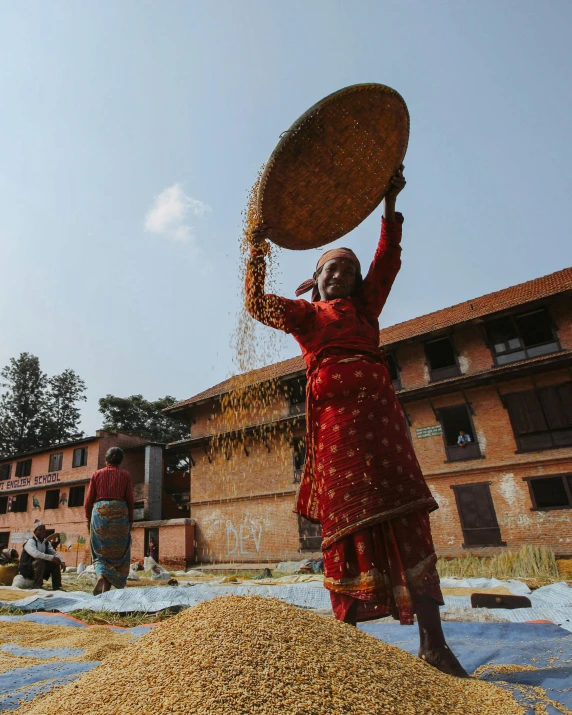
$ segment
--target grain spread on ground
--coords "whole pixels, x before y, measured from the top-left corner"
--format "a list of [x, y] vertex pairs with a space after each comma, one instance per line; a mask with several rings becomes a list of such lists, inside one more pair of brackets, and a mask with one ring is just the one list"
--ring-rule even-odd
[[[72, 661], [86, 661], [90, 662], [103, 660], [107, 656], [124, 648], [132, 642], [131, 635], [115, 631], [105, 627], [79, 628], [64, 626], [52, 626], [21, 620], [9, 622], [0, 622], [0, 673], [6, 672], [12, 669], [53, 662]], [[22, 656], [1, 650], [1, 646], [15, 644], [22, 649], [44, 650], [49, 649], [78, 649], [83, 653], [70, 657], [37, 658], [26, 656]]]
[[464, 680], [445, 675], [408, 653], [378, 640], [344, 623], [299, 609], [274, 599], [232, 596], [205, 602], [170, 619], [73, 683], [18, 709], [18, 715], [76, 715], [81, 712], [102, 715], [161, 715], [165, 713], [203, 715], [386, 715], [524, 715], [524, 711], [507, 691], [476, 679]]
[[15, 601], [22, 600], [28, 598], [32, 595], [36, 595], [35, 592], [31, 592], [19, 589], [14, 589], [2, 588], [0, 591], [0, 601]]

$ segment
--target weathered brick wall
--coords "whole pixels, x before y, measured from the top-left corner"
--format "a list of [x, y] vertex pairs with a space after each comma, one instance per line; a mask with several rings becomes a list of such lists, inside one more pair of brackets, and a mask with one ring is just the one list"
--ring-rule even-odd
[[269, 389], [268, 394], [275, 398], [262, 408], [258, 405], [250, 407], [244, 402], [239, 402], [240, 408], [236, 411], [227, 407], [223, 411], [220, 401], [216, 400], [204, 405], [200, 405], [193, 410], [193, 417], [196, 422], [192, 425], [191, 432], [194, 439], [206, 435], [229, 431], [246, 425], [250, 425], [277, 420], [288, 416], [289, 410], [289, 404], [281, 386], [275, 385]]
[[145, 522], [135, 525], [132, 534], [131, 563], [144, 560], [145, 528], [156, 528], [159, 532], [159, 563], [166, 568], [174, 570], [184, 569], [194, 562], [195, 526], [186, 519], [176, 519], [169, 523], [164, 521], [156, 522]]
[[[0, 490], [0, 496], [15, 496], [19, 493], [28, 493], [28, 504], [26, 512], [0, 514], [0, 533], [10, 533], [10, 547], [21, 551], [23, 539], [29, 538], [35, 519], [42, 519], [48, 528], [64, 533], [69, 546], [70, 560], [63, 554], [69, 565], [74, 565], [77, 560], [76, 552], [79, 547], [80, 554], [79, 560], [85, 560], [83, 556], [84, 545], [83, 540], [87, 539], [87, 532], [84, 506], [70, 507], [66, 504], [60, 504], [54, 509], [45, 509], [46, 491], [59, 488], [60, 498], [65, 495], [69, 499], [69, 483], [83, 481], [86, 495], [91, 475], [104, 464], [104, 454], [110, 446], [129, 446], [146, 442], [143, 438], [103, 432], [98, 432], [99, 439], [85, 443], [62, 448], [57, 448], [33, 455], [29, 487], [13, 490]], [[143, 480], [143, 454], [126, 452], [124, 466], [131, 472], [135, 482], [136, 499], [146, 498], [145, 486], [139, 483]], [[82, 467], [72, 467], [73, 453], [76, 447], [87, 447], [87, 464]], [[55, 473], [49, 473], [49, 456], [63, 451], [62, 469]], [[58, 480], [44, 486], [34, 485], [34, 479], [48, 474], [55, 474]], [[13, 463], [11, 479], [15, 478], [15, 460]], [[33, 508], [34, 496], [41, 507]], [[64, 544], [62, 551], [68, 552]]]
[[[84, 480], [86, 493], [89, 479], [98, 464], [98, 441], [94, 441], [65, 448], [57, 448], [33, 455], [29, 487], [7, 490], [7, 482], [2, 483], [4, 490], [0, 491], [0, 496], [15, 496], [20, 493], [28, 493], [27, 512], [0, 514], [0, 533], [10, 533], [10, 547], [21, 551], [24, 540], [30, 537], [35, 519], [39, 519], [45, 522], [47, 527], [65, 533], [66, 539], [71, 546], [70, 559], [66, 558], [70, 565], [75, 565], [78, 540], [83, 551], [81, 540], [87, 536], [84, 507], [71, 507], [61, 504], [55, 509], [45, 509], [46, 491], [59, 489], [61, 499], [64, 495], [69, 498], [69, 490], [68, 483]], [[87, 447], [87, 464], [82, 467], [72, 467], [73, 454], [75, 447]], [[62, 469], [57, 472], [49, 472], [50, 455], [63, 452]], [[34, 484], [35, 478], [49, 475], [58, 480], [44, 486]], [[11, 481], [15, 479], [16, 461], [13, 461]], [[34, 496], [39, 503], [40, 508], [33, 508]]]
[[105, 454], [109, 448], [115, 446], [123, 448], [145, 444], [148, 440], [142, 437], [120, 433], [108, 432], [100, 429], [97, 433], [99, 440], [99, 451], [98, 460], [99, 468], [105, 467]]
[[293, 479], [292, 447], [284, 438], [276, 437], [269, 439], [268, 446], [249, 436], [244, 445], [249, 455], [239, 444], [228, 460], [219, 452], [214, 453], [211, 464], [204, 453], [197, 449], [192, 451], [196, 466], [191, 469], [191, 517], [196, 520], [197, 557], [199, 561], [228, 562], [278, 561], [304, 558], [307, 552], [301, 553], [299, 549], [298, 520], [293, 511], [296, 488]]
[[429, 372], [427, 367], [424, 349], [422, 343], [409, 343], [394, 349], [394, 352], [400, 371], [401, 382], [404, 389], [409, 389], [421, 386], [427, 383], [429, 378]]
[[[453, 340], [458, 353], [458, 358], [462, 374], [470, 374], [486, 370], [494, 366], [494, 359], [486, 343], [484, 326], [480, 325], [465, 325], [452, 329]], [[423, 344], [419, 341], [388, 347], [394, 354], [400, 369], [401, 382], [404, 389], [410, 389], [420, 387], [429, 382], [429, 374]], [[561, 296], [554, 299], [547, 308], [549, 314], [556, 327], [559, 340], [563, 349], [572, 349], [572, 302], [569, 297]]]
[[[210, 461], [200, 447], [191, 451], [196, 464], [191, 469], [191, 505], [205, 500], [224, 499], [288, 490], [293, 487], [292, 449], [286, 440], [270, 437], [268, 444], [269, 450], [261, 441], [247, 436], [243, 445], [237, 444], [229, 453], [229, 460], [220, 449], [214, 449]], [[243, 452], [246, 447], [248, 456]]]
[[[517, 454], [517, 446], [507, 410], [503, 406], [499, 395], [491, 385], [465, 390], [466, 395], [475, 413], [472, 417], [478, 442], [487, 467], [494, 466], [500, 467], [523, 464], [533, 464], [554, 459], [556, 455], [565, 464], [572, 459], [572, 448], [563, 448], [538, 452]], [[427, 399], [414, 402], [405, 404], [404, 408], [411, 421], [412, 443], [423, 471], [426, 476], [455, 472], [459, 470], [470, 472], [475, 470], [475, 460], [463, 462], [447, 462], [443, 437], [439, 435], [418, 439], [416, 429], [439, 424]], [[501, 394], [532, 389], [533, 385], [530, 377], [518, 380], [499, 382], [498, 387]], [[566, 371], [555, 371], [535, 376], [534, 380], [537, 386], [556, 384], [571, 379]], [[443, 407], [464, 403], [463, 393], [457, 392], [448, 395], [432, 398], [431, 401], [436, 409]]]
[[[572, 472], [572, 447], [519, 454], [509, 417], [499, 395], [569, 381], [571, 373], [565, 369], [512, 380], [499, 377], [496, 388], [490, 385], [464, 390], [473, 410], [474, 431], [483, 459], [448, 462], [442, 435], [418, 439], [416, 429], [439, 424], [427, 398], [403, 404], [411, 423], [412, 443], [426, 478], [440, 505], [432, 517], [435, 542], [439, 553], [450, 556], [468, 552], [463, 549], [463, 536], [452, 485], [491, 482], [491, 493], [502, 537], [509, 548], [516, 549], [525, 544], [547, 544], [559, 554], [572, 555], [571, 510], [534, 511], [525, 477]], [[298, 550], [298, 520], [291, 511], [294, 501], [291, 447], [273, 442], [269, 453], [264, 446], [249, 439], [246, 443], [249, 457], [237, 445], [229, 460], [217, 453], [210, 464], [201, 449], [192, 450], [196, 463], [191, 474], [191, 516], [197, 520], [198, 559], [205, 561], [269, 561], [305, 557]], [[468, 375], [485, 371], [494, 365], [494, 359], [486, 343], [484, 329], [477, 324], [456, 328], [453, 333], [462, 373]], [[408, 389], [429, 385], [429, 374], [422, 342], [402, 344], [394, 351], [399, 365], [403, 388]], [[572, 302], [565, 296], [554, 299], [548, 310], [557, 328], [559, 341], [564, 349], [572, 349]], [[219, 423], [211, 405], [197, 410], [197, 424], [193, 426], [193, 437], [213, 433]], [[453, 387], [450, 394], [430, 399], [435, 409], [465, 403], [464, 393]], [[252, 499], [254, 495], [285, 491], [292, 493]], [[287, 414], [286, 400], [277, 404], [277, 414]], [[471, 553], [492, 553], [494, 549], [470, 549]], [[258, 422], [254, 412], [247, 420]]]
[[[503, 406], [500, 398], [494, 387], [487, 386], [465, 391], [474, 411], [473, 422], [483, 458], [461, 462], [448, 462], [442, 435], [417, 439], [416, 428], [438, 424], [427, 400], [405, 405], [412, 422], [412, 441], [419, 463], [441, 508], [432, 516], [434, 538], [439, 554], [454, 555], [463, 553], [463, 536], [453, 491], [450, 486], [490, 481], [491, 493], [502, 537], [509, 548], [517, 549], [526, 544], [545, 544], [560, 554], [572, 554], [572, 523], [570, 510], [531, 511], [533, 506], [524, 477], [529, 477], [572, 472], [572, 447], [517, 454], [517, 446], [507, 410]], [[534, 380], [537, 386], [556, 384], [571, 379], [566, 371], [553, 371], [535, 376]], [[518, 380], [499, 382], [498, 387], [501, 394], [533, 388], [529, 377]], [[463, 394], [458, 393], [431, 399], [436, 409], [463, 402]], [[470, 549], [471, 553], [491, 553], [493, 549]]]
[[[519, 465], [510, 469], [475, 470], [471, 473], [429, 478], [428, 483], [440, 507], [431, 517], [433, 536], [438, 554], [454, 556], [468, 552], [462, 548], [463, 540], [462, 530], [452, 485], [490, 483], [491, 494], [502, 538], [509, 549], [517, 550], [524, 545], [544, 545], [552, 548], [557, 555], [570, 556], [572, 552], [572, 527], [569, 509], [534, 511], [528, 487], [523, 477], [546, 476], [572, 470], [572, 458], [566, 464], [554, 461], [540, 464]], [[470, 548], [470, 553], [477, 555], [495, 553], [499, 548]]]
[[128, 451], [124, 452], [124, 458], [120, 468], [126, 469], [131, 475], [133, 485], [143, 485], [145, 477], [145, 455], [143, 449], [136, 452]]
[[561, 296], [556, 299], [549, 307], [548, 311], [557, 328], [558, 338], [563, 349], [572, 349], [572, 302], [569, 296]]
[[297, 560], [308, 557], [308, 552], [300, 552], [297, 515], [293, 513], [295, 494], [293, 489], [290, 494], [263, 498], [238, 500], [230, 502], [192, 506], [191, 514], [196, 521], [197, 560], [201, 562], [275, 562], [285, 560]]
[[[56, 448], [29, 456], [32, 460], [30, 477], [29, 490], [36, 489], [44, 484], [35, 483], [35, 478], [51, 474], [49, 468], [50, 457], [52, 454], [63, 453], [62, 462], [62, 469], [56, 472], [58, 479], [52, 483], [53, 488], [58, 488], [59, 483], [79, 480], [90, 477], [93, 471], [97, 470], [98, 458], [98, 441], [93, 441], [64, 448]], [[87, 447], [87, 465], [82, 467], [72, 467], [73, 453], [76, 447]], [[27, 457], [23, 457], [17, 460], [3, 460], [2, 464], [11, 463], [12, 467], [9, 481], [17, 480], [16, 473], [16, 464]], [[9, 493], [7, 482], [0, 482], [0, 496]]]
[[454, 338], [455, 345], [458, 353], [458, 360], [463, 374], [469, 374], [489, 369], [493, 364], [493, 359], [490, 351], [486, 345], [484, 337], [484, 331], [482, 327], [470, 325], [471, 326], [461, 327], [455, 331]]

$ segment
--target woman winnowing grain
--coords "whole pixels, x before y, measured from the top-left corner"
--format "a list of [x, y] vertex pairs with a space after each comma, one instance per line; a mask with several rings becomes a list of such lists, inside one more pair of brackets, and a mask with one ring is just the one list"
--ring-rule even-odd
[[427, 486], [409, 440], [403, 416], [380, 349], [378, 319], [400, 266], [402, 215], [395, 212], [396, 197], [406, 184], [401, 170], [396, 173], [387, 192], [380, 240], [367, 276], [362, 279], [359, 261], [351, 249], [343, 248], [326, 251], [319, 260], [313, 278], [299, 286], [296, 296], [312, 290], [312, 302], [265, 294], [265, 256], [268, 250], [265, 239], [273, 234], [270, 227], [262, 225], [253, 231], [246, 280], [246, 306], [253, 317], [265, 324], [292, 334], [299, 344], [307, 367], [307, 460], [297, 499], [296, 512], [322, 526], [325, 581], [336, 618], [351, 624], [388, 615], [398, 618], [402, 624], [411, 624], [416, 613], [420, 632], [420, 656], [443, 672], [466, 678], [466, 673], [445, 642], [438, 607], [443, 604], [428, 514], [438, 507]]

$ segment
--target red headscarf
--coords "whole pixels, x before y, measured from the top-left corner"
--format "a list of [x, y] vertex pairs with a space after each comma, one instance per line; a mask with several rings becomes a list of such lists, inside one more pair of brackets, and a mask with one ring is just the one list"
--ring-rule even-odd
[[305, 281], [298, 287], [295, 293], [297, 297], [307, 292], [312, 289], [312, 302], [320, 301], [320, 297], [317, 284], [317, 277], [321, 269], [327, 262], [336, 258], [342, 258], [348, 260], [354, 264], [358, 272], [362, 272], [359, 260], [354, 252], [348, 248], [337, 248], [327, 251], [319, 258], [313, 278]]

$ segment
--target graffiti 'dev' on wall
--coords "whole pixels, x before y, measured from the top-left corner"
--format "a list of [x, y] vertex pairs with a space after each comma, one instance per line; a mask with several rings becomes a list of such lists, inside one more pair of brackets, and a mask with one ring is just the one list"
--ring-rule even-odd
[[250, 553], [259, 553], [262, 533], [262, 525], [246, 524], [241, 524], [237, 529], [231, 521], [226, 521], [226, 532], [227, 554], [232, 555], [238, 553], [242, 555], [246, 555]]

